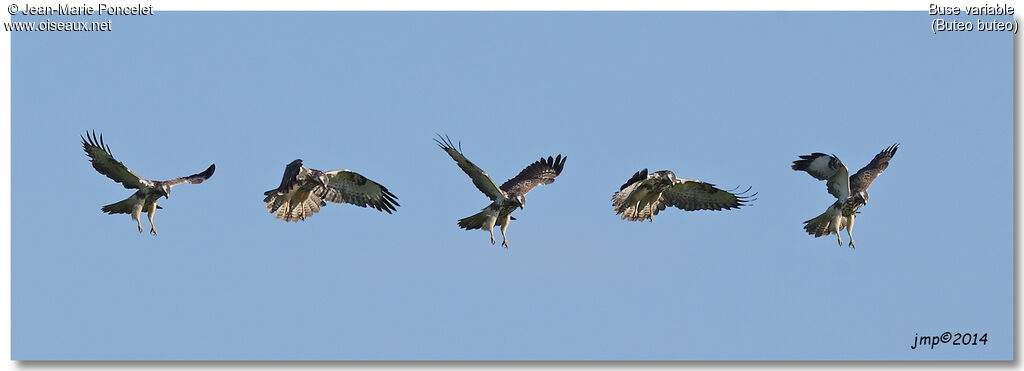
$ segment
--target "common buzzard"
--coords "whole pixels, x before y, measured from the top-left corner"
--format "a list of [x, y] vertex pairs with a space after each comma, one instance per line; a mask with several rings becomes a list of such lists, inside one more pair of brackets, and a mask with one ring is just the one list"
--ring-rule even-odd
[[805, 221], [804, 229], [807, 233], [818, 237], [833, 234], [837, 235], [838, 244], [842, 246], [842, 240], [839, 232], [845, 228], [850, 238], [849, 247], [855, 248], [852, 233], [855, 217], [859, 210], [868, 200], [867, 188], [887, 167], [890, 160], [898, 150], [898, 144], [894, 144], [879, 153], [864, 167], [852, 176], [848, 176], [848, 168], [834, 155], [827, 155], [823, 153], [814, 153], [810, 155], [801, 155], [799, 160], [793, 162], [792, 169], [806, 172], [818, 180], [827, 180], [828, 192], [838, 199], [824, 213], [812, 219]]
[[279, 187], [265, 192], [265, 202], [268, 210], [276, 218], [286, 221], [297, 221], [305, 219], [320, 211], [321, 207], [326, 205], [326, 201], [343, 204], [347, 203], [362, 207], [368, 206], [390, 214], [399, 206], [396, 196], [383, 186], [349, 170], [338, 170], [326, 172], [304, 167], [301, 159], [297, 159], [287, 165]]
[[500, 225], [503, 238], [502, 246], [508, 247], [507, 238], [505, 233], [512, 219], [511, 214], [516, 208], [523, 208], [525, 204], [525, 194], [538, 185], [551, 184], [562, 171], [566, 158], [562, 156], [543, 158], [529, 165], [513, 178], [507, 181], [499, 187], [486, 173], [467, 159], [461, 152], [461, 144], [458, 151], [447, 136], [443, 137], [439, 136], [435, 142], [456, 161], [459, 167], [468, 175], [479, 190], [492, 200], [491, 204], [477, 214], [458, 220], [458, 226], [467, 230], [478, 229], [485, 229], [490, 233], [492, 245], [496, 242], [493, 233], [494, 225]]
[[687, 211], [702, 210], [727, 210], [747, 205], [757, 193], [747, 195], [750, 189], [737, 193], [718, 189], [712, 184], [693, 179], [677, 178], [672, 171], [664, 170], [648, 174], [648, 168], [635, 173], [611, 198], [616, 215], [622, 214], [621, 218], [631, 221], [653, 220], [653, 217], [670, 205]]
[[151, 227], [150, 232], [154, 235], [158, 234], [153, 219], [156, 209], [163, 209], [155, 203], [161, 196], [168, 198], [172, 187], [182, 183], [197, 184], [201, 183], [212, 176], [215, 170], [215, 164], [211, 164], [207, 169], [200, 173], [165, 181], [156, 181], [145, 179], [129, 169], [122, 163], [114, 159], [108, 146], [104, 143], [102, 135], [97, 136], [94, 131], [81, 137], [83, 146], [94, 168], [100, 173], [121, 184], [128, 189], [139, 189], [133, 195], [119, 202], [103, 206], [101, 210], [109, 214], [116, 214], [121, 213], [130, 214], [133, 220], [137, 222], [139, 233], [143, 232], [140, 218], [141, 212], [146, 211]]

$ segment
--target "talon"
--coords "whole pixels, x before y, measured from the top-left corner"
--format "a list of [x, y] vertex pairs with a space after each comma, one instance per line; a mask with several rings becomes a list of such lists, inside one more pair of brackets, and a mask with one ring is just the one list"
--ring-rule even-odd
[[157, 234], [157, 232], [155, 228], [152, 228], [150, 232], [152, 235], [156, 236]]
[[507, 240], [503, 240], [502, 246], [506, 248], [508, 248]]

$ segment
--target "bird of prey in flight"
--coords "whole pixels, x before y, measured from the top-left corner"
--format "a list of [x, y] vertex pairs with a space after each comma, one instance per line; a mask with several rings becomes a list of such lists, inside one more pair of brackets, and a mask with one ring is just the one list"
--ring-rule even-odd
[[852, 176], [849, 176], [847, 167], [834, 155], [827, 155], [823, 153], [814, 153], [810, 155], [801, 155], [799, 160], [793, 162], [792, 169], [798, 171], [804, 171], [819, 180], [827, 180], [828, 192], [837, 199], [825, 212], [816, 217], [806, 221], [804, 228], [807, 233], [818, 237], [833, 234], [837, 235], [838, 244], [842, 246], [842, 240], [839, 234], [845, 227], [850, 238], [849, 247], [855, 248], [852, 233], [855, 217], [861, 207], [865, 205], [868, 199], [867, 188], [887, 167], [898, 148], [898, 144], [894, 144], [879, 153], [865, 166]]
[[488, 231], [491, 237], [491, 244], [495, 243], [493, 228], [496, 225], [500, 226], [503, 239], [502, 246], [508, 247], [506, 232], [511, 220], [516, 220], [510, 215], [515, 209], [524, 207], [526, 201], [524, 195], [538, 185], [551, 184], [562, 171], [566, 158], [562, 156], [542, 158], [526, 167], [518, 175], [499, 186], [491, 179], [489, 175], [467, 159], [461, 151], [461, 143], [458, 150], [453, 144], [450, 138], [440, 136], [434, 141], [457, 162], [459, 167], [469, 176], [476, 187], [493, 202], [477, 214], [458, 220], [458, 226], [467, 230], [480, 229]]
[[653, 220], [653, 217], [670, 205], [687, 211], [702, 210], [727, 210], [747, 205], [757, 193], [747, 195], [750, 189], [737, 193], [716, 188], [713, 184], [693, 179], [677, 178], [672, 171], [665, 170], [649, 173], [647, 168], [635, 173], [612, 197], [612, 203], [616, 214], [629, 221]]
[[383, 186], [357, 173], [348, 170], [322, 171], [303, 167], [301, 159], [296, 159], [287, 165], [280, 186], [264, 193], [267, 209], [276, 218], [286, 221], [297, 221], [305, 219], [320, 211], [321, 207], [326, 205], [326, 201], [342, 204], [347, 203], [362, 207], [368, 206], [390, 214], [399, 206], [396, 196]]
[[103, 206], [101, 210], [109, 214], [117, 214], [121, 213], [130, 214], [133, 220], [137, 222], [139, 233], [143, 232], [140, 216], [143, 211], [147, 213], [151, 228], [150, 232], [154, 235], [158, 234], [153, 221], [156, 210], [162, 208], [155, 203], [161, 197], [168, 198], [172, 187], [180, 183], [198, 184], [210, 178], [215, 170], [215, 165], [211, 164], [206, 170], [196, 174], [164, 181], [156, 181], [143, 178], [128, 168], [124, 164], [113, 157], [109, 147], [104, 143], [102, 135], [97, 136], [94, 131], [81, 137], [83, 146], [94, 168], [100, 173], [121, 184], [127, 189], [138, 189], [133, 195], [121, 201]]

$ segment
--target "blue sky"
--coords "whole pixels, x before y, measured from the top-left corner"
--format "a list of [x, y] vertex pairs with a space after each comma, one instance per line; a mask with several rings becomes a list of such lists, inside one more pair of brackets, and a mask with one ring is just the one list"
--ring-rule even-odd
[[[117, 17], [112, 33], [12, 33], [12, 359], [1010, 359], [1012, 355], [1012, 39], [1008, 33], [931, 33], [926, 13], [603, 12], [591, 13], [201, 13], [163, 12], [151, 17]], [[305, 223], [283, 223], [266, 213], [261, 193], [278, 185], [284, 165], [297, 157], [313, 169], [351, 169], [390, 188], [402, 204], [394, 216], [349, 205], [330, 205]], [[788, 168], [797, 155], [818, 151], [837, 154], [854, 171], [896, 141], [902, 145], [889, 168], [875, 183], [855, 227], [856, 251], [804, 233], [800, 224], [832, 203], [823, 183]], [[431, 139], [436, 131], [449, 134], [472, 160], [500, 183], [543, 155], [568, 155], [564, 171], [554, 184], [534, 189], [508, 231], [510, 249], [490, 245], [486, 232], [458, 230], [455, 222], [487, 205], [487, 199]], [[667, 210], [650, 223], [626, 223], [613, 214], [609, 197], [634, 172], [646, 167], [729, 187], [750, 186], [760, 194], [750, 207], [723, 212]], [[138, 234], [128, 215], [103, 215], [98, 209], [132, 193], [92, 170], [79, 143], [79, 135], [92, 128], [102, 133], [117, 158], [146, 178], [163, 179], [195, 173], [216, 162], [217, 173], [204, 184], [178, 186], [155, 218], [161, 235]], [[987, 345], [911, 350], [915, 335], [938, 335], [945, 331], [988, 333]]]

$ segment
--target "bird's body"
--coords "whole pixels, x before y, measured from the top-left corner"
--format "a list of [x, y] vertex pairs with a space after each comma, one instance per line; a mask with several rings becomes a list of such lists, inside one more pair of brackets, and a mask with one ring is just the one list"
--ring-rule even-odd
[[846, 166], [835, 156], [817, 152], [810, 155], [801, 155], [799, 160], [794, 161], [792, 169], [798, 171], [804, 171], [813, 177], [820, 180], [827, 180], [828, 192], [837, 199], [824, 213], [804, 222], [804, 229], [808, 234], [818, 237], [835, 234], [839, 245], [842, 245], [841, 231], [845, 229], [850, 237], [849, 247], [854, 248], [855, 244], [852, 235], [852, 231], [857, 213], [866, 203], [868, 199], [867, 187], [887, 168], [889, 162], [898, 149], [898, 144], [894, 144], [877, 154], [870, 163], [851, 176]]
[[719, 189], [712, 184], [693, 179], [677, 178], [672, 171], [664, 170], [648, 174], [648, 170], [644, 169], [635, 173], [612, 197], [613, 207], [617, 215], [628, 221], [638, 221], [649, 220], [653, 223], [653, 217], [668, 206], [674, 206], [684, 210], [717, 210], [738, 208], [747, 204], [757, 194], [745, 195], [750, 189], [737, 194]]
[[103, 206], [101, 210], [111, 215], [120, 213], [129, 214], [133, 220], [137, 222], [138, 230], [142, 233], [141, 213], [147, 213], [153, 235], [157, 234], [153, 219], [157, 209], [163, 209], [156, 204], [160, 197], [168, 198], [172, 187], [182, 183], [197, 184], [201, 183], [212, 176], [215, 170], [215, 165], [211, 164], [205, 171], [188, 176], [165, 181], [154, 181], [143, 178], [129, 169], [122, 163], [113, 158], [109, 148], [104, 142], [101, 135], [97, 137], [94, 131], [91, 135], [82, 136], [82, 144], [93, 166], [98, 172], [119, 183], [128, 189], [137, 189], [136, 193], [121, 201]]
[[465, 230], [482, 229], [490, 232], [491, 244], [495, 243], [493, 229], [495, 225], [499, 226], [503, 237], [503, 246], [508, 248], [508, 241], [505, 233], [511, 221], [516, 219], [511, 216], [512, 212], [525, 206], [525, 194], [538, 185], [551, 184], [562, 171], [566, 158], [561, 155], [554, 157], [542, 158], [528, 166], [515, 177], [507, 181], [499, 187], [492, 180], [489, 175], [471, 162], [454, 146], [449, 138], [441, 137], [435, 140], [444, 151], [449, 154], [458, 165], [472, 180], [479, 190], [491, 199], [492, 203], [476, 214], [459, 220], [458, 225]]
[[520, 208], [511, 202], [494, 201], [480, 212], [471, 216], [458, 220], [458, 227], [468, 230], [477, 229], [481, 229], [491, 232], [492, 245], [495, 242], [492, 231], [494, 226], [499, 226], [503, 237], [503, 246], [507, 247], [507, 240], [505, 237], [505, 232], [513, 219], [510, 214], [518, 208]]
[[326, 172], [304, 167], [300, 158], [287, 165], [279, 187], [265, 192], [265, 202], [268, 210], [276, 218], [286, 221], [297, 221], [304, 220], [316, 213], [329, 201], [336, 203], [347, 203], [362, 207], [368, 206], [390, 214], [398, 207], [397, 197], [383, 186], [349, 170], [338, 170]]

